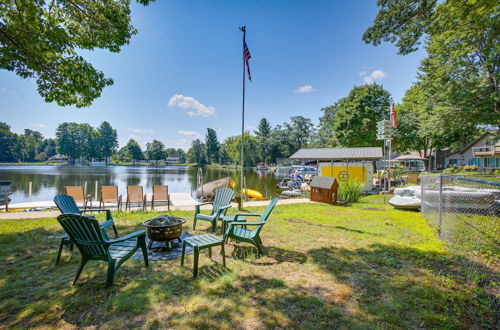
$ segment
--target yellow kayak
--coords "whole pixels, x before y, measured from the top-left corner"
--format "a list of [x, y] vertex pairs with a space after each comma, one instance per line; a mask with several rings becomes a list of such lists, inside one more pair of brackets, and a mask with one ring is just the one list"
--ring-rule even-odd
[[259, 200], [263, 200], [265, 199], [261, 193], [255, 190], [247, 189], [242, 189], [242, 194], [247, 196], [248, 197], [252, 199]]

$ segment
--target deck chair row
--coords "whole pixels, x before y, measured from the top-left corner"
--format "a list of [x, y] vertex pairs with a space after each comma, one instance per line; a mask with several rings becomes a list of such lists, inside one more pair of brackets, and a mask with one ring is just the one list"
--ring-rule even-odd
[[[101, 186], [100, 189], [99, 209], [103, 209], [106, 203], [116, 203], [117, 209], [121, 209], [123, 204], [122, 195], [119, 194], [117, 186]], [[144, 194], [142, 186], [127, 186], [127, 197], [125, 203], [125, 209], [129, 209], [134, 204], [141, 208], [141, 205], [144, 211], [147, 203], [146, 198], [146, 194]], [[92, 201], [91, 196], [86, 194], [84, 186], [64, 186], [64, 192], [65, 194], [73, 197], [76, 202], [82, 205], [83, 209], [92, 208]], [[153, 185], [151, 207], [153, 211], [156, 202], [166, 202], [169, 210], [170, 210], [170, 196], [167, 185]]]

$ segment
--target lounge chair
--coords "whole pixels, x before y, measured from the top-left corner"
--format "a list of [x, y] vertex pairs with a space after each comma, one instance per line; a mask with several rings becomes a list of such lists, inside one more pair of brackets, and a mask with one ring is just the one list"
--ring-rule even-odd
[[170, 210], [170, 196], [168, 192], [168, 186], [166, 185], [153, 185], [153, 192], [151, 205], [151, 209], [154, 210], [154, 206], [155, 202], [167, 202], [168, 210], [169, 212]]
[[[66, 214], [76, 214], [81, 215], [86, 212], [90, 212], [86, 210], [81, 211], [78, 207], [73, 197], [68, 195], [59, 194], [55, 196], [54, 201], [61, 213]], [[116, 238], [118, 235], [116, 227], [110, 211], [106, 209], [106, 220], [100, 223], [100, 228], [106, 229], [112, 227]], [[56, 259], [56, 264], [58, 264], [60, 260], [61, 254], [64, 246], [69, 246], [71, 251], [73, 247], [73, 242], [68, 235], [64, 235], [61, 240]], [[107, 234], [104, 232], [105, 236]]]
[[130, 210], [131, 203], [136, 203], [139, 207], [142, 203], [143, 210], [144, 212], [146, 205], [146, 195], [143, 194], [143, 187], [141, 186], [127, 186], [127, 192], [126, 209]]
[[92, 201], [90, 197], [90, 195], [86, 195], [85, 192], [85, 187], [83, 186], [65, 186], [64, 189], [65, 194], [73, 197], [76, 203], [79, 203], [83, 205], [84, 211], [86, 210], [88, 205], [92, 208]]
[[116, 203], [118, 211], [119, 210], [120, 210], [122, 206], [122, 196], [118, 194], [118, 187], [116, 186], [101, 186], [100, 192], [101, 192], [100, 200], [99, 209], [102, 209], [105, 205], [105, 203]]
[[[266, 210], [263, 214], [249, 213], [240, 213], [235, 215], [233, 221], [229, 221], [229, 227], [224, 235], [224, 243], [226, 243], [229, 238], [235, 239], [238, 241], [246, 242], [256, 246], [260, 254], [264, 254], [262, 242], [260, 238], [260, 232], [266, 223], [269, 216], [280, 198], [273, 198], [269, 204]], [[259, 222], [250, 222], [246, 221], [245, 217], [250, 217], [252, 216], [259, 217]], [[247, 226], [255, 228], [253, 229], [248, 229]]]
[[[217, 224], [218, 219], [222, 218], [226, 214], [227, 210], [231, 207], [231, 202], [234, 197], [234, 191], [229, 188], [220, 188], [215, 190], [215, 196], [213, 202], [208, 202], [197, 204], [195, 207], [195, 213], [193, 227], [194, 231], [198, 220], [208, 221], [212, 223], [212, 231], [215, 232]], [[205, 205], [210, 205], [210, 203], [213, 207], [210, 214], [202, 214], [200, 210], [200, 206]]]
[[109, 287], [113, 285], [116, 270], [140, 248], [142, 250], [144, 261], [147, 268], [148, 260], [144, 230], [140, 230], [117, 239], [111, 240], [106, 236], [104, 231], [95, 218], [74, 214], [61, 214], [57, 219], [68, 235], [78, 248], [82, 257], [81, 262], [76, 274], [73, 284], [74, 285], [78, 279], [84, 267], [89, 260], [99, 260], [106, 261], [108, 265], [106, 287]]

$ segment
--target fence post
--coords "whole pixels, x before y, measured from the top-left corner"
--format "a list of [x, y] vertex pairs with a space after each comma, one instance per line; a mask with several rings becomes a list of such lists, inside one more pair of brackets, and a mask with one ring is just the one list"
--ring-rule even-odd
[[443, 199], [442, 195], [443, 181], [443, 177], [441, 173], [439, 176], [439, 214], [438, 231], [440, 239], [441, 237], [442, 218]]
[[32, 183], [30, 180], [28, 190], [28, 195], [29, 201], [31, 201], [32, 195]]

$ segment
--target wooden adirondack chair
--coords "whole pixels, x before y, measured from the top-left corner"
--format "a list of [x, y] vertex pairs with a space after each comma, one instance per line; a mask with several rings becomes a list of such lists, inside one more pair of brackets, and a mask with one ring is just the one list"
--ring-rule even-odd
[[73, 197], [76, 203], [81, 203], [83, 206], [84, 210], [86, 210], [88, 204], [91, 208], [92, 206], [92, 201], [90, 197], [90, 196], [85, 194], [85, 187], [83, 186], [65, 186], [64, 189], [65, 194]]
[[[231, 207], [231, 202], [234, 197], [234, 191], [229, 188], [220, 188], [215, 191], [215, 196], [213, 202], [208, 202], [197, 204], [195, 207], [195, 213], [193, 227], [194, 231], [198, 220], [208, 221], [212, 223], [212, 231], [215, 232], [217, 224], [218, 219], [224, 216], [229, 208]], [[211, 204], [213, 206], [211, 214], [202, 214], [200, 210], [200, 206]]]
[[153, 193], [152, 198], [151, 209], [154, 210], [154, 206], [155, 202], [167, 202], [168, 207], [168, 211], [170, 211], [170, 196], [168, 192], [168, 186], [166, 185], [153, 185]]
[[146, 205], [146, 196], [143, 192], [143, 187], [141, 186], [127, 186], [127, 192], [126, 209], [130, 210], [130, 207], [132, 203], [137, 203], [138, 205], [142, 204], [144, 212]]
[[[279, 198], [273, 198], [269, 204], [266, 210], [263, 214], [249, 213], [239, 213], [234, 216], [234, 221], [230, 222], [229, 227], [224, 235], [224, 242], [225, 244], [230, 237], [239, 241], [246, 242], [256, 246], [260, 254], [264, 254], [262, 242], [260, 238], [260, 232], [265, 224], [274, 207], [278, 203]], [[256, 216], [260, 217], [259, 222], [237, 221], [242, 217]], [[247, 226], [256, 227], [253, 229], [247, 229]]]
[[[60, 194], [55, 196], [54, 201], [61, 213], [66, 214], [75, 214], [82, 215], [85, 211], [81, 211], [78, 207], [73, 197], [72, 196]], [[73, 243], [68, 235], [64, 235], [61, 240], [56, 259], [56, 264], [58, 264], [60, 260], [61, 254], [64, 246], [69, 246], [70, 250], [74, 249], [73, 248]], [[118, 235], [116, 227], [110, 211], [106, 209], [106, 220], [100, 224], [101, 228], [106, 229], [112, 226], [116, 238]]]
[[116, 203], [117, 205], [117, 209], [120, 210], [122, 205], [122, 195], [118, 195], [118, 187], [116, 186], [101, 186], [100, 189], [101, 194], [100, 199], [99, 208], [100, 210], [104, 207], [105, 203]]
[[115, 271], [141, 247], [146, 268], [148, 265], [148, 259], [145, 238], [145, 231], [141, 230], [113, 240], [108, 239], [103, 229], [95, 218], [74, 214], [61, 214], [57, 219], [68, 235], [78, 248], [82, 256], [81, 263], [77, 271], [73, 284], [74, 285], [78, 279], [84, 267], [89, 260], [99, 260], [106, 261], [108, 264], [106, 287], [113, 286]]

